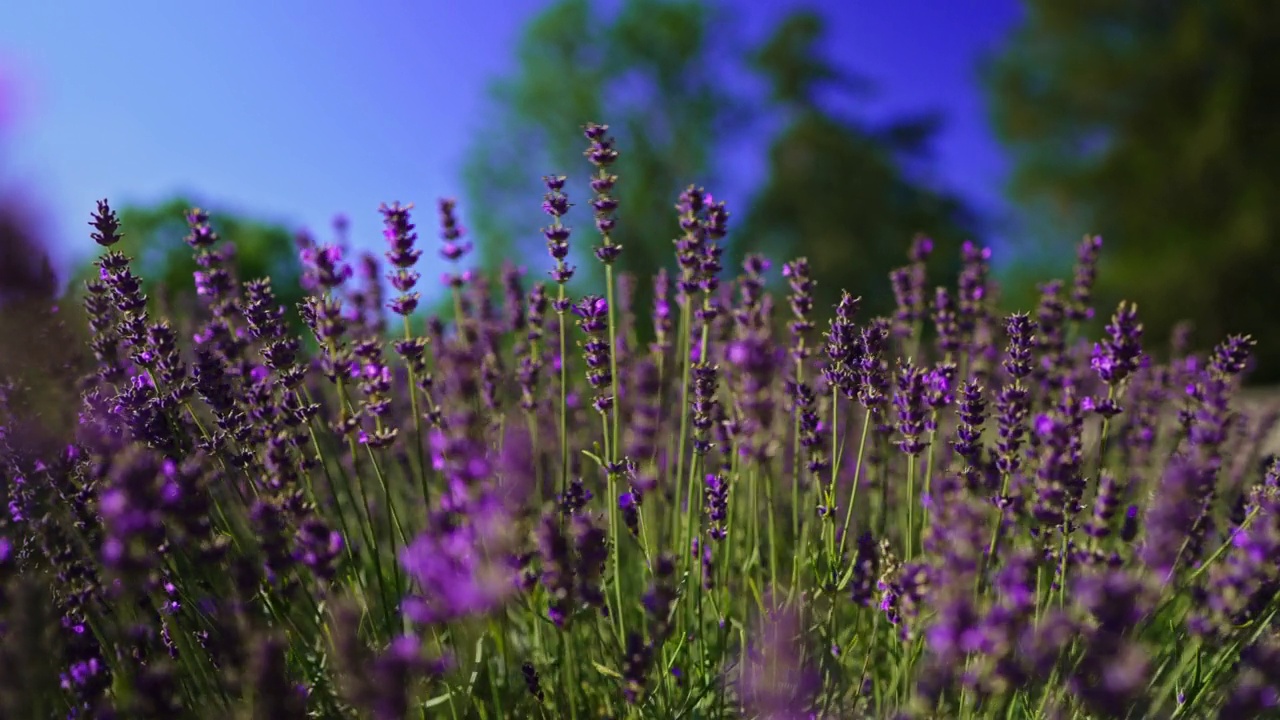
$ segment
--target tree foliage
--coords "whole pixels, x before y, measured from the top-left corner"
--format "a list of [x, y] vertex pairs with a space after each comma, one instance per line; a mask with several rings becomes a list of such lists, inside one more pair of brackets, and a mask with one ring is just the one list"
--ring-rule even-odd
[[979, 222], [959, 198], [930, 187], [910, 171], [928, 160], [930, 143], [940, 126], [940, 117], [931, 114], [895, 119], [881, 126], [840, 117], [824, 108], [819, 100], [819, 92], [829, 86], [864, 97], [872, 88], [870, 81], [835, 68], [816, 51], [825, 29], [821, 16], [801, 11], [788, 17], [751, 59], [753, 67], [769, 80], [773, 103], [788, 120], [770, 148], [768, 181], [753, 199], [732, 252], [736, 259], [748, 251], [763, 251], [774, 257], [808, 256], [818, 286], [815, 294], [819, 311], [826, 311], [838, 302], [842, 288], [862, 297], [867, 313], [882, 314], [894, 306], [886, 273], [903, 263], [910, 238], [922, 232], [936, 240], [934, 279], [951, 279], [959, 267], [959, 241], [972, 238]]
[[[780, 119], [783, 127], [771, 144], [768, 179], [746, 208], [734, 208], [726, 266], [732, 274], [748, 251], [764, 251], [776, 260], [803, 255], [813, 262], [820, 313], [837, 303], [841, 287], [863, 295], [870, 311], [883, 312], [892, 307], [887, 271], [903, 263], [912, 236], [927, 233], [938, 242], [939, 279], [957, 266], [959, 240], [972, 236], [978, 222], [957, 198], [929, 187], [912, 170], [927, 163], [930, 144], [940, 124], [935, 114], [903, 118], [881, 125], [853, 121], [828, 112], [819, 101], [819, 92], [828, 88], [866, 94], [872, 83], [833, 66], [815, 50], [825, 28], [821, 16], [804, 10], [790, 14], [761, 46], [720, 53], [724, 23], [717, 19], [716, 5], [695, 0], [625, 0], [616, 16], [606, 18], [590, 0], [561, 0], [530, 23], [519, 48], [519, 71], [495, 87], [495, 121], [477, 135], [467, 172], [475, 228], [490, 262], [515, 255], [544, 261], [537, 229], [546, 220], [528, 199], [546, 171], [562, 172], [579, 181], [571, 198], [584, 205], [587, 166], [576, 130], [587, 120], [610, 122], [622, 155], [618, 165], [620, 267], [645, 278], [672, 260], [671, 240], [678, 231], [672, 206], [678, 192], [691, 182], [716, 188], [707, 163], [733, 131]], [[771, 98], [756, 103], [728, 92], [716, 68], [738, 68], [764, 77]], [[584, 211], [569, 215], [579, 249], [594, 240]], [[647, 308], [650, 288], [640, 285], [636, 307]]]
[[[673, 204], [685, 184], [710, 182], [708, 166], [717, 141], [739, 125], [739, 102], [722, 89], [711, 58], [717, 35], [713, 8], [696, 0], [626, 0], [610, 15], [588, 0], [560, 0], [530, 22], [518, 47], [518, 72], [494, 85], [492, 121], [478, 131], [465, 171], [471, 223], [487, 265], [518, 256], [539, 276], [537, 269], [550, 264], [538, 228], [548, 223], [536, 202], [543, 174], [566, 174], [571, 202], [578, 206], [566, 219], [575, 229], [571, 242], [580, 263], [592, 262], [584, 249], [600, 242], [590, 222], [588, 175], [592, 169], [583, 155], [587, 143], [580, 130], [587, 121], [607, 123], [621, 153], [613, 169], [620, 178], [614, 193], [620, 203], [615, 241], [625, 247], [618, 268], [645, 279], [672, 261], [672, 240], [678, 232]], [[636, 307], [646, 308], [652, 293], [645, 282], [636, 291]], [[578, 273], [584, 280], [600, 274]]]
[[1173, 0], [1155, 3], [1029, 1], [1025, 22], [985, 70], [996, 127], [1017, 160], [1011, 186], [1015, 198], [1038, 211], [1053, 211], [1061, 227], [1073, 229], [1053, 241], [1070, 245], [1084, 230], [1103, 234], [1108, 246], [1099, 280], [1099, 298], [1113, 301], [1122, 296], [1137, 300], [1151, 340], [1159, 340], [1183, 317], [1193, 320], [1200, 343], [1212, 343], [1228, 332], [1248, 329], [1258, 336], [1259, 380], [1280, 378], [1280, 318], [1274, 312], [1274, 290], [1280, 283], [1280, 108], [1280, 4], [1264, 0]]
[[[193, 273], [197, 270], [193, 252], [183, 239], [189, 232], [185, 213], [200, 204], [180, 196], [149, 206], [127, 206], [118, 213], [124, 238], [115, 248], [133, 258], [143, 281], [143, 291], [154, 300], [163, 300], [179, 311], [196, 301]], [[219, 212], [216, 208], [210, 211], [210, 224], [221, 237], [234, 243], [234, 266], [236, 275], [242, 282], [262, 277], [269, 277], [277, 297], [286, 309], [286, 318], [297, 321], [296, 305], [306, 295], [301, 286], [301, 269], [292, 232], [284, 226], [259, 220], [235, 212]], [[77, 276], [81, 281], [95, 271], [92, 265], [86, 265]], [[84, 283], [74, 282], [71, 291], [78, 291]]]

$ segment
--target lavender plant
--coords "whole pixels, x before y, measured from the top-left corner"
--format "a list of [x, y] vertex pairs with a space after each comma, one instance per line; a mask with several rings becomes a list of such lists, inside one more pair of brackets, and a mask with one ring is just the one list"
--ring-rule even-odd
[[[807, 261], [785, 262], [787, 320], [768, 290], [770, 260], [752, 255], [734, 278], [718, 262], [729, 212], [701, 187], [677, 197], [676, 275], [654, 277], [654, 308], [628, 307], [634, 285], [614, 231], [614, 142], [595, 124], [585, 127], [605, 296], [573, 297], [565, 176], [546, 176], [550, 286], [505, 270], [499, 310], [485, 278], [469, 271], [455, 203], [438, 204], [453, 316], [415, 322], [420, 290], [413, 205], [382, 205], [392, 299], [382, 300], [377, 257], [363, 257], [358, 278], [337, 244], [298, 243], [310, 294], [299, 309], [312, 338], [292, 337], [268, 278], [235, 278], [225, 244], [198, 208], [188, 215], [202, 306], [195, 318], [155, 318], [129, 258], [111, 249], [125, 231], [105, 200], [92, 215], [92, 239], [106, 249], [83, 298], [91, 335], [71, 432], [52, 443], [39, 409], [20, 403], [25, 377], [2, 378], [0, 417], [0, 716], [90, 718], [1012, 718], [1260, 717], [1280, 714], [1280, 460], [1255, 471], [1275, 412], [1252, 414], [1236, 400], [1254, 341], [1232, 335], [1205, 357], [1179, 352], [1163, 362], [1143, 348], [1140, 310], [1122, 302], [1098, 343], [1081, 338], [1102, 240], [1086, 238], [1072, 284], [1048, 283], [1036, 314], [999, 315], [985, 249], [964, 245], [960, 276], [926, 292], [930, 240], [917, 237], [889, 285], [900, 301], [893, 318], [858, 318], [860, 288], [848, 288], [819, 338]], [[655, 341], [642, 347], [633, 337], [651, 322]], [[384, 309], [403, 319], [388, 329]]]

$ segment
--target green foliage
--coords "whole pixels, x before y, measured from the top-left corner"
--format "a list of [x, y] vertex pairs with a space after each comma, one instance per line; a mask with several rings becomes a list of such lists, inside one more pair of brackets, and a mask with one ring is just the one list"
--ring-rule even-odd
[[[816, 92], [827, 87], [863, 94], [871, 88], [868, 79], [835, 68], [814, 50], [824, 28], [820, 15], [803, 11], [790, 15], [764, 44], [743, 56], [715, 52], [712, 41], [724, 32], [711, 4], [686, 0], [627, 0], [615, 17], [605, 18], [588, 0], [563, 0], [530, 24], [518, 51], [519, 71], [495, 87], [495, 121], [478, 135], [466, 173], [471, 205], [498, 209], [475, 217], [473, 224], [490, 265], [503, 258], [526, 256], [535, 267], [544, 256], [537, 230], [546, 220], [529, 200], [543, 174], [556, 171], [570, 176], [570, 197], [581, 207], [569, 216], [581, 263], [584, 247], [597, 241], [587, 219], [584, 158], [578, 128], [587, 120], [607, 121], [618, 140], [619, 241], [625, 248], [619, 267], [644, 279], [671, 261], [670, 241], [679, 231], [668, 212], [679, 191], [692, 181], [717, 191], [707, 163], [725, 138], [743, 127], [781, 115], [784, 125], [771, 146], [769, 178], [746, 208], [734, 208], [726, 266], [734, 274], [747, 252], [761, 251], [778, 260], [805, 254], [814, 263], [819, 313], [829, 312], [843, 287], [865, 296], [868, 309], [885, 313], [894, 305], [885, 275], [903, 261], [903, 247], [918, 232], [936, 238], [941, 277], [955, 276], [959, 240], [972, 237], [977, 223], [959, 200], [919, 182], [910, 171], [927, 159], [929, 144], [939, 125], [936, 115], [904, 118], [876, 127], [839, 118], [819, 106]], [[709, 68], [726, 56], [766, 78], [773, 102], [749, 108], [744, 99], [730, 94]], [[637, 289], [636, 308], [648, 308], [651, 288], [644, 282]]]
[[[489, 267], [508, 257], [526, 258], [531, 269], [550, 265], [538, 228], [548, 223], [535, 199], [541, 191], [541, 176], [550, 173], [567, 175], [569, 199], [577, 206], [566, 219], [576, 229], [571, 241], [578, 263], [595, 262], [586, 250], [600, 241], [591, 224], [586, 179], [590, 171], [581, 130], [587, 121], [608, 123], [621, 154], [613, 169], [620, 179], [614, 193], [620, 203], [615, 241], [625, 247], [618, 268], [645, 279], [673, 261], [672, 242], [679, 232], [671, 210], [679, 192], [690, 182], [712, 184], [708, 166], [717, 141], [741, 126], [740, 102], [724, 90], [711, 65], [719, 23], [711, 7], [695, 0], [626, 0], [617, 12], [607, 17], [589, 0], [561, 0], [530, 22], [518, 50], [519, 71], [495, 85], [492, 121], [478, 132], [466, 169], [466, 185], [471, 207], [486, 207], [486, 213], [472, 212], [472, 225]], [[637, 286], [636, 307], [648, 308], [652, 287], [644, 281]]]
[[[120, 213], [121, 223], [128, 230], [116, 249], [135, 259], [144, 283], [143, 290], [153, 301], [161, 301], [177, 310], [187, 312], [196, 302], [193, 274], [198, 268], [192, 250], [182, 239], [189, 233], [185, 213], [200, 205], [189, 198], [180, 196], [154, 205], [125, 207]], [[237, 277], [242, 281], [269, 276], [276, 294], [291, 322], [298, 323], [296, 307], [305, 295], [301, 285], [301, 269], [292, 232], [285, 227], [227, 211], [212, 212], [210, 224], [223, 238], [233, 242], [235, 250], [234, 266]], [[95, 275], [97, 271], [92, 265], [86, 265], [77, 274], [71, 288], [73, 293], [83, 290], [83, 281]]]
[[840, 118], [820, 107], [816, 94], [822, 85], [832, 85], [862, 95], [871, 89], [867, 80], [843, 73], [818, 55], [815, 46], [825, 30], [820, 16], [802, 11], [789, 17], [752, 57], [753, 66], [771, 82], [773, 100], [791, 119], [770, 147], [769, 180], [752, 201], [738, 242], [731, 247], [734, 263], [748, 251], [762, 251], [774, 257], [808, 256], [818, 285], [815, 295], [819, 312], [829, 313], [844, 289], [864, 296], [864, 308], [871, 313], [887, 313], [894, 305], [885, 277], [890, 269], [902, 264], [906, 241], [920, 232], [935, 238], [939, 275], [952, 278], [959, 268], [959, 241], [972, 238], [977, 221], [959, 199], [927, 187], [908, 173], [913, 162], [927, 158], [929, 143], [939, 127], [939, 118], [931, 115], [898, 119], [879, 127]]
[[1030, 208], [1054, 210], [1061, 231], [1052, 242], [1070, 246], [1084, 231], [1102, 233], [1109, 247], [1099, 280], [1099, 298], [1111, 302], [1123, 295], [1138, 301], [1151, 340], [1159, 341], [1180, 318], [1192, 319], [1204, 343], [1235, 329], [1248, 327], [1259, 338], [1257, 382], [1280, 378], [1280, 321], [1272, 310], [1274, 289], [1280, 281], [1280, 179], [1275, 166], [1280, 153], [1280, 55], [1280, 5], [1264, 0], [1218, 3], [1187, 0], [1159, 3], [1059, 2], [1032, 0], [1024, 24], [986, 70], [997, 129], [1017, 159], [1011, 189]]

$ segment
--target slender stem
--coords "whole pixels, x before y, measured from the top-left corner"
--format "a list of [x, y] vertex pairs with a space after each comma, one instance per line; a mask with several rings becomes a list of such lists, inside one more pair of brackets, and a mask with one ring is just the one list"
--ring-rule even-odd
[[[405, 362], [408, 375], [409, 393], [414, 423], [414, 432], [415, 451], [413, 454], [417, 461], [418, 465], [420, 487], [425, 507], [429, 510], [431, 506], [424, 449], [421, 414], [419, 410], [416, 374], [413, 361], [406, 357]], [[411, 325], [409, 315], [403, 316], [404, 334], [405, 341], [412, 341]]]
[[[687, 432], [689, 419], [689, 382], [691, 374], [691, 326], [689, 300], [686, 296], [681, 302], [680, 335], [678, 343], [679, 360], [682, 371], [680, 411], [680, 420], [674, 476], [676, 480], [675, 497], [678, 501], [682, 494], [683, 472], [683, 465], [686, 449]], [[679, 508], [676, 508], [672, 518], [671, 537], [678, 537]]]
[[611, 462], [618, 462], [620, 429], [619, 412], [619, 377], [617, 359], [618, 352], [616, 331], [613, 266], [607, 264], [605, 268], [606, 276], [607, 310], [610, 351], [612, 404], [611, 409], [612, 430], [610, 447], [613, 453], [609, 458]]
[[[800, 485], [800, 411], [797, 395], [793, 400], [793, 425], [792, 430], [793, 438], [792, 457], [791, 510], [792, 534], [793, 538], [801, 538]], [[803, 382], [804, 370], [802, 359], [805, 347], [804, 338], [800, 337], [796, 352], [795, 363], [795, 380], [797, 387]], [[800, 563], [794, 563], [792, 574], [792, 583], [793, 589], [799, 585], [799, 573]], [[772, 500], [770, 500], [771, 523], [772, 521]]]
[[456, 321], [456, 325], [459, 344], [464, 348], [468, 348], [468, 342], [465, 331], [465, 316], [463, 308], [461, 292], [459, 287], [453, 286], [452, 292]]
[[[560, 491], [562, 496], [567, 493], [570, 472], [569, 447], [567, 428], [567, 374], [566, 327], [564, 310], [557, 309], [559, 332], [560, 379], [559, 388], [559, 403], [560, 407], [559, 428], [562, 461]], [[565, 303], [565, 290], [564, 285], [560, 284], [558, 290], [558, 301], [557, 308], [562, 308]]]
[[[624, 643], [626, 636], [626, 628], [623, 610], [620, 555], [621, 541], [618, 526], [618, 497], [615, 474], [606, 468], [606, 474], [608, 490], [608, 505], [609, 531], [612, 542], [611, 550], [613, 570], [615, 605], [613, 612], [618, 626], [619, 637]], [[610, 450], [609, 421], [605, 414], [601, 412], [601, 419], [605, 452], [607, 458]]]
[[[976, 595], [980, 596], [985, 589], [987, 572], [991, 561], [999, 551], [1004, 529], [1004, 508], [997, 506], [997, 515], [987, 550], [981, 559], [977, 580]], [[1008, 495], [1010, 484], [1010, 473], [1003, 473], [1001, 491], [997, 497], [1002, 499]]]
[[918, 459], [917, 455], [908, 452], [906, 459], [907, 463], [907, 475], [905, 508], [906, 518], [904, 529], [905, 534], [904, 541], [904, 559], [909, 563], [913, 557], [914, 537], [914, 507], [916, 502], [915, 495], [915, 472]]
[[871, 412], [868, 408], [864, 413], [863, 425], [860, 437], [858, 453], [855, 464], [853, 482], [838, 549], [838, 556], [843, 554], [843, 550], [848, 534], [859, 485], [861, 484], [861, 471], [869, 428], [871, 424]]

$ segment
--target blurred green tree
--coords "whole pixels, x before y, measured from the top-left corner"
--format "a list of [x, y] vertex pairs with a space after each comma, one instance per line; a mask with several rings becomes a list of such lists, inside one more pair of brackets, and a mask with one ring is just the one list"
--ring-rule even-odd
[[929, 160], [930, 144], [942, 122], [937, 114], [897, 118], [881, 125], [843, 118], [821, 107], [819, 92], [826, 86], [864, 98], [874, 91], [868, 79], [837, 69], [818, 54], [817, 46], [826, 28], [819, 14], [803, 10], [790, 15], [750, 58], [751, 66], [769, 81], [772, 105], [784, 115], [785, 124], [770, 148], [768, 181], [752, 200], [730, 254], [734, 264], [748, 252], [764, 252], [774, 258], [808, 256], [817, 286], [815, 293], [818, 312], [829, 316], [843, 289], [863, 297], [864, 317], [887, 313], [895, 306], [887, 272], [906, 263], [906, 251], [913, 236], [923, 233], [935, 240], [930, 280], [934, 284], [951, 284], [959, 268], [959, 243], [978, 232], [978, 218], [959, 198], [932, 187], [922, 177]]
[[[123, 239], [115, 248], [134, 259], [136, 271], [142, 279], [144, 292], [155, 302], [162, 300], [169, 309], [181, 313], [192, 309], [196, 301], [193, 274], [197, 268], [192, 250], [183, 240], [189, 231], [185, 214], [194, 207], [208, 207], [180, 195], [151, 206], [124, 206], [119, 212]], [[301, 269], [293, 233], [284, 226], [255, 219], [241, 213], [210, 210], [210, 224], [223, 239], [235, 244], [235, 273], [241, 282], [268, 276], [278, 299], [286, 309], [286, 316], [291, 323], [298, 323], [297, 305], [306, 294], [301, 285]], [[77, 294], [83, 290], [83, 281], [95, 272], [90, 260], [77, 274], [70, 291]]]
[[[814, 49], [824, 29], [820, 15], [806, 11], [793, 12], [760, 47], [744, 47], [731, 37], [717, 4], [694, 0], [624, 0], [617, 15], [605, 18], [591, 0], [562, 0], [531, 21], [518, 49], [519, 71], [495, 85], [493, 122], [479, 130], [465, 172], [473, 226], [488, 263], [525, 256], [534, 269], [549, 265], [538, 228], [547, 223], [537, 204], [541, 176], [552, 171], [570, 175], [570, 198], [580, 206], [568, 218], [579, 250], [598, 241], [591, 226], [581, 125], [589, 119], [609, 123], [618, 143], [619, 240], [625, 248], [618, 267], [639, 277], [635, 306], [643, 313], [651, 299], [649, 278], [674, 257], [671, 242], [678, 232], [673, 203], [688, 183], [702, 184], [715, 193], [714, 156], [735, 133], [782, 115], [783, 128], [772, 143], [768, 180], [745, 209], [731, 207], [730, 238], [725, 259], [726, 272], [735, 275], [746, 252], [764, 252], [777, 261], [805, 254], [814, 266], [820, 313], [831, 309], [843, 288], [862, 295], [872, 312], [885, 312], [893, 306], [887, 273], [905, 262], [908, 244], [916, 233], [928, 233], [938, 243], [934, 280], [949, 281], [958, 265], [958, 242], [974, 233], [978, 222], [957, 198], [933, 189], [912, 171], [927, 166], [930, 142], [940, 125], [937, 115], [904, 118], [879, 126], [845, 120], [821, 108], [817, 94], [828, 86], [863, 94], [871, 83], [833, 67]], [[750, 69], [767, 79], [773, 100], [762, 104], [731, 92], [720, 71]], [[583, 251], [579, 276], [598, 277]]]
[[1258, 340], [1256, 382], [1280, 379], [1280, 316], [1274, 312], [1280, 275], [1280, 85], [1280, 3], [1258, 0], [1219, 3], [1187, 0], [1152, 3], [1115, 3], [1098, 0], [1070, 3], [1029, 0], [1022, 26], [984, 69], [996, 128], [1016, 159], [1010, 192], [1029, 211], [1052, 213], [1057, 227], [1071, 230], [1038, 244], [1040, 252], [1058, 257], [1085, 232], [1102, 233], [1106, 242], [1097, 292], [1101, 308], [1125, 296], [1138, 302], [1150, 345], [1161, 342], [1179, 319], [1191, 319], [1199, 342], [1209, 346], [1228, 332], [1251, 332]]
[[576, 230], [570, 242], [580, 269], [576, 281], [593, 286], [604, 276], [586, 249], [600, 243], [591, 219], [587, 179], [592, 169], [583, 154], [587, 144], [581, 129], [586, 122], [608, 123], [621, 155], [613, 170], [619, 177], [615, 193], [620, 203], [615, 241], [625, 247], [617, 268], [638, 277], [634, 307], [646, 313], [652, 297], [650, 277], [673, 261], [673, 240], [679, 233], [674, 205], [681, 189], [694, 182], [715, 190], [709, 162], [718, 142], [743, 125], [742, 102], [728, 92], [716, 73], [716, 44], [724, 39], [713, 7], [699, 0], [624, 0], [617, 11], [606, 16], [591, 0], [561, 0], [530, 21], [517, 50], [519, 70], [495, 84], [490, 125], [479, 127], [465, 170], [468, 215], [488, 270], [505, 259], [520, 258], [534, 279], [547, 279], [543, 271], [552, 265], [539, 230], [550, 219], [540, 212], [541, 176], [560, 173], [569, 177], [567, 192], [575, 206], [565, 221]]

